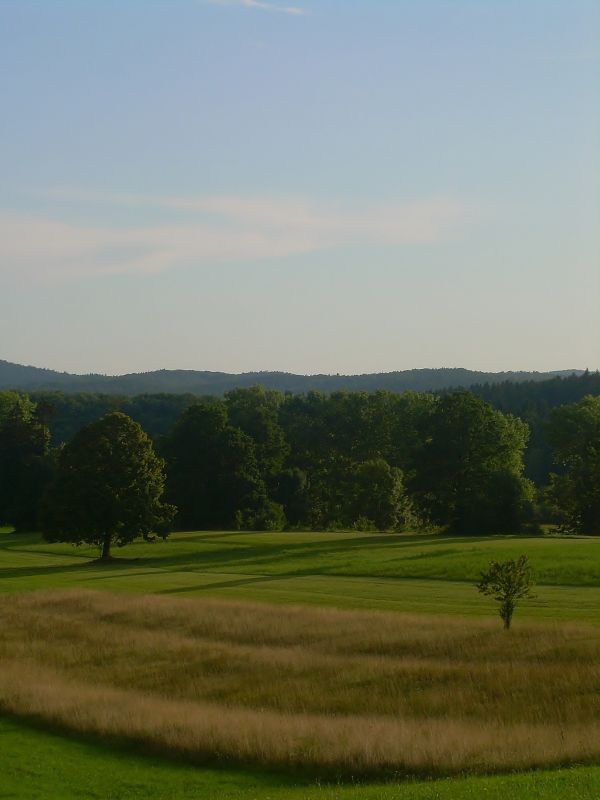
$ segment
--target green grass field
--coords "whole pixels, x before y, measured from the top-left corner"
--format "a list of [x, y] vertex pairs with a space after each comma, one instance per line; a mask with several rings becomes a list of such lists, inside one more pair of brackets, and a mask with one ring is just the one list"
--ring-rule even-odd
[[111, 748], [99, 742], [75, 740], [37, 729], [15, 720], [0, 719], [1, 778], [0, 793], [2, 800], [122, 800], [272, 800], [482, 800], [503, 800], [521, 798], [529, 800], [596, 800], [600, 795], [600, 767], [585, 767], [485, 777], [470, 777], [428, 781], [412, 781], [399, 784], [331, 785], [310, 785], [281, 775], [237, 770], [200, 769], [184, 764], [145, 757], [135, 751]]
[[299, 533], [271, 534], [218, 532], [173, 534], [166, 542], [136, 543], [114, 552], [117, 557], [109, 566], [92, 563], [98, 553], [90, 548], [47, 544], [36, 535], [18, 535], [5, 531], [0, 534], [0, 589], [6, 592], [58, 587], [67, 588], [83, 587], [119, 591], [171, 594], [175, 596], [220, 596], [277, 603], [291, 603], [418, 612], [486, 615], [495, 612], [492, 602], [478, 595], [473, 584], [490, 560], [528, 555], [538, 577], [537, 597], [517, 610], [518, 617], [600, 622], [600, 540], [592, 538], [554, 537], [444, 537], [432, 535], [385, 535], [338, 533], [333, 534]]
[[[515, 623], [518, 629], [519, 620], [600, 622], [600, 539], [555, 536], [468, 538], [428, 535], [318, 534], [314, 533], [268, 534], [221, 532], [177, 534], [157, 544], [137, 543], [114, 552], [117, 558], [108, 565], [95, 564], [96, 550], [44, 543], [37, 534], [18, 535], [6, 530], [0, 532], [0, 591], [8, 593], [36, 590], [89, 588], [114, 592], [152, 593], [172, 597], [212, 597], [285, 604], [389, 610], [393, 612], [495, 617], [494, 603], [476, 593], [473, 583], [490, 560], [528, 554], [538, 576], [537, 597], [516, 610]], [[519, 798], [594, 800], [600, 799], [600, 767], [584, 766], [511, 774], [380, 784], [319, 785], [296, 776], [245, 769], [195, 767], [176, 760], [145, 757], [139, 745], [118, 747], [100, 739], [83, 738], [33, 725], [31, 720], [4, 716], [0, 722], [0, 798], [141, 798], [241, 798], [297, 800], [373, 798], [384, 800], [443, 800]]]

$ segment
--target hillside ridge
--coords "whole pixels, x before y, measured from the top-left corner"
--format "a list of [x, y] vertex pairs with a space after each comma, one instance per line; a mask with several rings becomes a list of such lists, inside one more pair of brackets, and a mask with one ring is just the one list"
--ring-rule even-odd
[[338, 390], [361, 390], [370, 391], [381, 389], [396, 391], [412, 390], [421, 391], [465, 387], [486, 383], [493, 384], [505, 382], [543, 381], [553, 377], [583, 374], [584, 370], [576, 369], [543, 372], [531, 371], [484, 372], [457, 367], [426, 368], [353, 375], [329, 374], [302, 375], [279, 371], [256, 371], [238, 374], [214, 371], [167, 369], [111, 376], [94, 373], [75, 374], [0, 360], [0, 389], [33, 390], [57, 390], [65, 392], [98, 392], [131, 395], [146, 393], [162, 393], [220, 395], [232, 388], [261, 385], [266, 388], [299, 393], [315, 390], [326, 392]]

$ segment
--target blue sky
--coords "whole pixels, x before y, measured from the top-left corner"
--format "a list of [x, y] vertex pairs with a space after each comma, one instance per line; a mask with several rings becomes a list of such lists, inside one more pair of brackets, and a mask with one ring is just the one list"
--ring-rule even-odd
[[600, 5], [594, 0], [292, 0], [264, 2], [257, 0], [0, 0], [0, 358], [66, 370], [114, 373], [164, 368], [354, 373], [437, 366], [463, 366], [483, 370], [600, 368]]

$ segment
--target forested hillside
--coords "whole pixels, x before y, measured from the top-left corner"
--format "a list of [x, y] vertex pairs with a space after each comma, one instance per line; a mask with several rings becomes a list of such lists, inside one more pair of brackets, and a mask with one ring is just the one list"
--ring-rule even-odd
[[460, 368], [420, 369], [358, 375], [297, 375], [289, 373], [264, 371], [233, 374], [218, 372], [186, 370], [164, 370], [115, 376], [94, 374], [78, 375], [16, 364], [0, 360], [0, 389], [43, 390], [131, 395], [151, 393], [185, 393], [220, 396], [232, 389], [257, 385], [285, 392], [300, 393], [316, 390], [326, 392], [339, 390], [354, 391], [373, 391], [381, 389], [392, 391], [433, 391], [448, 388], [467, 388], [474, 384], [493, 384], [509, 381], [543, 381], [552, 376], [578, 374], [580, 370], [566, 370], [558, 372], [508, 372], [498, 373], [473, 371]]

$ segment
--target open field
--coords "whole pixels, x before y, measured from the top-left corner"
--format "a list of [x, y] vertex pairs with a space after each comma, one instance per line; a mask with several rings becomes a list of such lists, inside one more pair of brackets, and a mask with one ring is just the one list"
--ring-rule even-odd
[[271, 606], [211, 599], [197, 600], [151, 596], [124, 597], [120, 594], [79, 590], [6, 595], [0, 604], [0, 708], [17, 715], [32, 716], [72, 732], [89, 733], [136, 742], [157, 753], [174, 755], [200, 763], [223, 762], [267, 768], [307, 770], [321, 777], [380, 775], [443, 775], [583, 763], [600, 760], [600, 628], [578, 624], [526, 624], [506, 634], [493, 620], [458, 619], [358, 611]]
[[[454, 800], [479, 797], [597, 800], [599, 795], [600, 709], [600, 540], [553, 537], [458, 538], [425, 535], [182, 533], [156, 544], [138, 543], [116, 551], [118, 558], [106, 566], [94, 562], [95, 550], [44, 543], [38, 536], [0, 532], [0, 601], [4, 623], [0, 637], [0, 699], [4, 753], [14, 753], [0, 797], [255, 798], [360, 798]], [[518, 607], [512, 632], [503, 632], [493, 603], [477, 593], [472, 583], [491, 558], [514, 557], [527, 552], [538, 575], [537, 598]], [[362, 777], [365, 786], [314, 784], [317, 775], [326, 781]], [[53, 751], [66, 759], [64, 770], [50, 768]], [[32, 759], [29, 742], [38, 742], [45, 748]], [[66, 788], [79, 775], [82, 791]], [[460, 772], [501, 774], [460, 777]], [[535, 767], [542, 771], [503, 774]]]
[[516, 617], [600, 622], [600, 539], [561, 537], [449, 537], [414, 535], [330, 534], [308, 533], [263, 534], [207, 532], [174, 534], [166, 542], [136, 543], [115, 552], [118, 558], [109, 566], [90, 563], [98, 554], [92, 548], [44, 543], [38, 535], [16, 535], [6, 531], [0, 534], [0, 590], [7, 592], [55, 587], [66, 588], [85, 587], [118, 591], [171, 594], [177, 596], [216, 596], [272, 602], [380, 609], [415, 612], [488, 615], [495, 612], [493, 602], [477, 594], [472, 584], [489, 561], [528, 554], [538, 577], [537, 597], [518, 608]]

